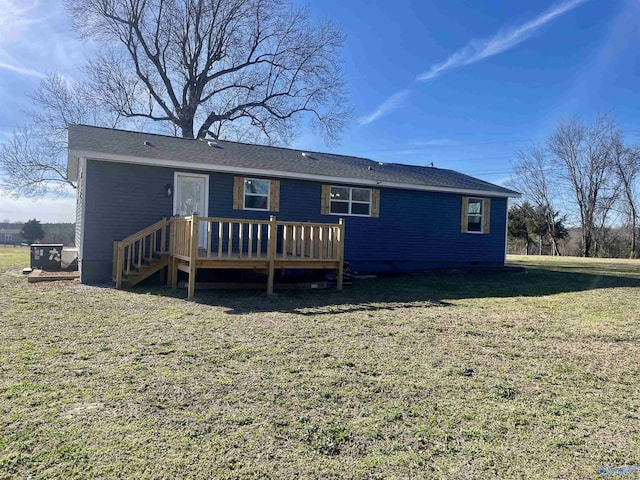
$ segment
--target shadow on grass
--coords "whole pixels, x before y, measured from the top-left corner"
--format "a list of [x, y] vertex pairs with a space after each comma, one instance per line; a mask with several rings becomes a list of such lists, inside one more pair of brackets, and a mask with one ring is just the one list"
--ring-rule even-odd
[[[487, 272], [482, 271], [433, 273], [355, 281], [354, 285], [339, 292], [333, 289], [323, 290], [285, 291], [268, 297], [263, 291], [196, 290], [196, 303], [227, 308], [228, 314], [241, 314], [261, 312], [277, 312], [315, 315], [388, 310], [412, 307], [450, 307], [453, 300], [472, 298], [495, 298], [541, 296], [605, 288], [624, 287], [640, 287], [640, 279], [621, 276], [550, 270], [542, 268], [530, 268], [518, 270]], [[140, 293], [181, 298], [187, 295], [184, 289], [173, 291], [165, 287], [157, 288], [141, 287], [133, 290]]]

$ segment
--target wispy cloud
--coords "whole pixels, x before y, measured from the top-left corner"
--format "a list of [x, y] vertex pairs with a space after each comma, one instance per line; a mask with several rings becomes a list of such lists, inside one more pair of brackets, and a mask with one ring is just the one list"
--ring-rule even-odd
[[[588, 0], [567, 0], [558, 4], [531, 20], [521, 25], [502, 30], [488, 39], [482, 40], [473, 40], [464, 47], [451, 55], [445, 61], [433, 65], [430, 69], [418, 76], [415, 80], [423, 82], [434, 79], [448, 70], [477, 62], [481, 60], [498, 54], [512, 48], [527, 39], [546, 24]], [[410, 93], [410, 89], [406, 89], [390, 96], [371, 113], [358, 119], [361, 125], [367, 125], [379, 119], [398, 107]]]
[[30, 25], [37, 21], [30, 16], [35, 12], [39, 5], [39, 0], [0, 0], [0, 19], [2, 22], [2, 28], [0, 31], [0, 44], [13, 40], [26, 31]]
[[523, 24], [499, 32], [491, 38], [483, 40], [473, 40], [464, 47], [453, 54], [443, 62], [435, 64], [428, 70], [417, 77], [418, 81], [426, 81], [434, 79], [448, 70], [477, 62], [505, 51], [512, 48], [527, 39], [546, 24], [583, 3], [587, 0], [569, 0], [554, 6], [550, 9], [533, 19]]
[[423, 140], [414, 140], [410, 142], [410, 145], [418, 147], [435, 147], [446, 146], [451, 145], [455, 143], [454, 141], [446, 138], [435, 138], [437, 139]]
[[12, 71], [23, 75], [34, 76], [40, 78], [46, 78], [46, 75], [41, 72], [34, 70], [2, 62], [0, 62], [0, 68]]
[[373, 112], [359, 119], [359, 123], [362, 125], [367, 125], [377, 120], [399, 106], [408, 95], [409, 95], [410, 91], [406, 89], [392, 95], [375, 109]]
[[[36, 24], [46, 19], [34, 17], [40, 4], [40, 0], [0, 0], [0, 20], [3, 26], [0, 32], [0, 69], [8, 70], [23, 75], [32, 76], [40, 78], [45, 78], [44, 74], [36, 70], [24, 67], [14, 60], [14, 55], [10, 55], [5, 48], [27, 42], [30, 37], [28, 34], [29, 30]], [[38, 37], [35, 41], [40, 42], [42, 37]]]

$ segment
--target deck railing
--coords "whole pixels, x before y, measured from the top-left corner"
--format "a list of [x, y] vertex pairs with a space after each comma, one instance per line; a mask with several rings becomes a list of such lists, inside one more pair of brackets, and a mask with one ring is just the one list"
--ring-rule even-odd
[[283, 258], [300, 259], [338, 260], [340, 255], [340, 247], [341, 243], [340, 236], [342, 226], [342, 222], [336, 225], [312, 223], [286, 222], [278, 222], [279, 237], [281, 241], [278, 248]]
[[204, 231], [205, 244], [199, 256], [210, 259], [215, 258], [222, 259], [226, 258], [251, 259], [263, 258], [268, 255], [270, 221], [253, 220], [210, 217], [198, 217], [199, 225], [199, 232]]
[[113, 273], [117, 288], [121, 287], [123, 274], [129, 274], [132, 270], [137, 271], [157, 254], [166, 254], [170, 255], [169, 274], [174, 288], [177, 277], [177, 268], [184, 269], [188, 264], [189, 282], [188, 298], [192, 298], [195, 285], [195, 274], [198, 266], [211, 268], [211, 260], [229, 261], [240, 262], [240, 269], [246, 264], [263, 265], [268, 268], [268, 293], [272, 292], [276, 260], [289, 266], [294, 265], [296, 261], [305, 262], [305, 268], [312, 265], [322, 268], [338, 268], [337, 285], [341, 290], [344, 253], [344, 222], [341, 218], [338, 224], [328, 224], [305, 222], [278, 222], [274, 215], [268, 220], [256, 220], [193, 216], [166, 218], [120, 241], [114, 242], [113, 263]]
[[[199, 258], [212, 259], [252, 259], [267, 258], [274, 254], [278, 259], [301, 260], [338, 260], [340, 253], [340, 234], [341, 224], [325, 224], [305, 222], [279, 222], [273, 217], [270, 221], [206, 217], [197, 217], [199, 242]], [[174, 254], [181, 256], [189, 256], [191, 224], [192, 217], [176, 218], [176, 240]], [[268, 247], [275, 236], [275, 246], [272, 253]]]
[[167, 242], [170, 231], [171, 220], [164, 218], [148, 227], [120, 241], [114, 242], [113, 251], [113, 276], [115, 279], [117, 289], [121, 287], [123, 274], [130, 274], [132, 270], [140, 271], [141, 267], [147, 264], [157, 255], [167, 253], [170, 247]]
[[191, 253], [191, 232], [192, 226], [191, 217], [175, 217], [171, 219], [171, 230], [170, 253], [174, 256], [182, 259], [189, 260]]

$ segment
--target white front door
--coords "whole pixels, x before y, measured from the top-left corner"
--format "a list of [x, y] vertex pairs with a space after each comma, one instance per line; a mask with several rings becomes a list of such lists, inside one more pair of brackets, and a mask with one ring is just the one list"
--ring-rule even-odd
[[[185, 216], [189, 216], [195, 213], [200, 216], [208, 216], [208, 202], [209, 194], [208, 175], [193, 174], [176, 172], [174, 182], [174, 206], [173, 204], [174, 215]], [[206, 248], [207, 238], [206, 224], [201, 222], [199, 230], [199, 248]]]

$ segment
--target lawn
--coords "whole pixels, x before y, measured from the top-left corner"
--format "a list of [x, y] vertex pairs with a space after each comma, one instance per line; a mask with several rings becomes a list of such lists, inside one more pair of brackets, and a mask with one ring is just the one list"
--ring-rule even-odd
[[362, 281], [340, 293], [333, 291], [291, 291], [268, 297], [262, 292], [197, 292], [197, 302], [184, 301], [185, 291], [143, 288], [131, 292], [66, 283], [29, 285], [19, 272], [29, 259], [25, 249], [0, 249], [0, 478], [280, 478], [597, 478], [601, 467], [640, 466], [640, 262], [516, 257], [509, 262], [527, 269], [511, 273], [440, 274]]

